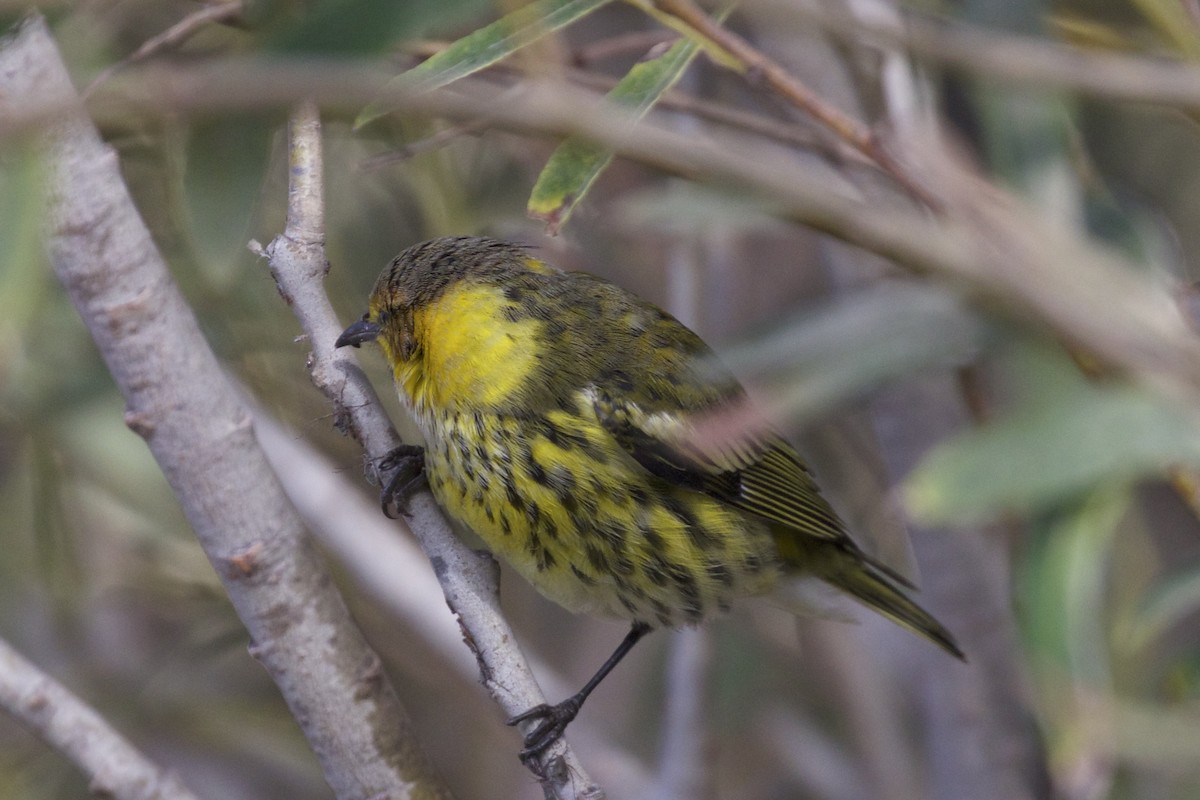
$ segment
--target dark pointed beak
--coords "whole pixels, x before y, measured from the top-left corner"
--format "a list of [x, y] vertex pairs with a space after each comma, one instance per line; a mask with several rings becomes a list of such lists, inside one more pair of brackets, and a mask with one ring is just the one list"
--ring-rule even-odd
[[348, 345], [358, 348], [362, 343], [373, 341], [379, 336], [381, 329], [379, 325], [366, 319], [362, 319], [355, 322], [345, 329], [335, 343], [335, 347], [340, 348]]

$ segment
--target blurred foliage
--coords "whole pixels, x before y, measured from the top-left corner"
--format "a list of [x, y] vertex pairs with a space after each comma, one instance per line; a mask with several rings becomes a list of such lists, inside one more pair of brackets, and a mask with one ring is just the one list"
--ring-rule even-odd
[[[828, 245], [775, 219], [758, 201], [665, 178], [617, 158], [605, 168], [575, 150], [570, 166], [590, 165], [551, 191], [564, 239], [542, 239], [524, 211], [559, 142], [388, 114], [371, 107], [358, 121], [331, 119], [326, 128], [329, 291], [345, 320], [357, 316], [379, 269], [402, 247], [437, 234], [488, 233], [536, 242], [551, 262], [597, 272], [671, 307], [713, 341], [735, 339], [722, 355], [793, 424], [864, 408], [878, 389], [970, 368], [982, 374], [986, 397], [980, 424], [935, 447], [898, 492], [918, 519], [946, 524], [998, 518], [1012, 523], [1013, 595], [1035, 707], [1057, 791], [1066, 798], [1185, 798], [1200, 792], [1200, 525], [1162, 478], [1171, 468], [1200, 466], [1200, 437], [1191, 416], [1115, 376], [1094, 379], [1061, 345], [920, 281], [885, 281], [864, 289], [831, 271]], [[0, 141], [0, 634], [96, 706], [138, 744], [211, 797], [328, 797], [314, 760], [266, 676], [246, 653], [247, 639], [143, 442], [123, 427], [121, 402], [81, 323], [52, 277], [40, 246], [43, 166], [27, 141]], [[202, 118], [133, 118], [106, 131], [137, 202], [218, 355], [266, 407], [357, 477], [359, 453], [333, 430], [327, 406], [309, 384], [297, 324], [246, 242], [266, 242], [282, 229], [287, 169], [277, 109]], [[1091, 101], [946, 74], [941, 83], [947, 116], [990, 174], [1052, 217], [1130, 254], [1154, 280], [1194, 281], [1200, 259], [1198, 135], [1184, 114]], [[450, 83], [519, 53], [548, 75], [581, 65], [621, 87], [662, 68], [636, 101], [651, 104], [687, 69], [687, 93], [794, 123], [756, 87], [737, 83], [679, 43], [655, 61], [637, 46], [584, 63], [584, 50], [661, 27], [629, 5], [579, 0], [516, 3], [260, 0], [235, 23], [210, 26], [159, 58], [179, 61], [229, 53], [369, 58], [432, 35], [454, 42], [401, 79]], [[774, 611], [751, 608], [716, 626], [711, 734], [720, 797], [826, 796], [769, 721], [787, 717], [809, 747], [856, 759], [864, 746], [837, 704], [838, 670], [797, 651], [791, 620]], [[449, 674], [403, 621], [385, 617], [342, 575], [357, 615], [381, 652], [437, 763], [462, 798], [537, 795], [512, 755], [517, 741], [478, 689]], [[1197, 60], [1198, 25], [1175, 0], [922, 4], [951, 19], [1159, 57]], [[191, 2], [125, 1], [56, 9], [53, 22], [80, 84], [196, 8]], [[503, 599], [523, 639], [575, 681], [588, 675], [620, 636], [620, 626], [570, 616], [508, 579]], [[586, 713], [633, 753], [654, 754], [658, 734], [664, 636], [635, 653]], [[0, 798], [77, 798], [87, 787], [70, 766], [0, 714]], [[763, 24], [750, 6], [730, 22], [752, 40]], [[898, 715], [913, 726], [919, 699], [898, 691]], [[380, 358], [362, 359], [379, 387], [388, 383]], [[853, 468], [816, 461], [818, 473], [853, 475]]]
[[248, 22], [261, 24], [265, 48], [284, 52], [325, 55], [367, 56], [381, 52], [406, 38], [429, 34], [437, 29], [458, 24], [485, 8], [484, 0], [410, 0], [403, 2], [388, 0], [249, 0], [245, 15]]
[[[1200, 432], [1188, 415], [1143, 387], [1088, 381], [1060, 350], [1043, 345], [1024, 345], [997, 361], [1014, 393], [1014, 409], [980, 429], [956, 438], [935, 449], [907, 483], [908, 505], [919, 517], [937, 522], [992, 517], [1003, 511], [1038, 512], [1070, 500], [1094, 486], [1133, 481], [1148, 474], [1163, 476], [1171, 465], [1194, 469], [1200, 467]], [[1005, 470], [997, 475], [997, 465], [1005, 465]]]

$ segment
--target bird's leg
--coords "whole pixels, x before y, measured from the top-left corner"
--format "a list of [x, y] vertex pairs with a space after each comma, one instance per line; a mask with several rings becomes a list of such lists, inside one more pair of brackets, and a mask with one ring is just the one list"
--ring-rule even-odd
[[[428, 485], [425, 470], [424, 448], [414, 445], [402, 444], [391, 451], [381, 459], [377, 468], [380, 475], [395, 470], [381, 492], [380, 502], [384, 514], [394, 520], [399, 515], [406, 515], [408, 501], [418, 491]], [[397, 513], [393, 514], [393, 508]]]
[[621, 643], [593, 676], [578, 692], [556, 705], [541, 704], [507, 720], [506, 724], [512, 726], [531, 719], [541, 719], [540, 723], [524, 738], [524, 748], [520, 754], [523, 761], [539, 755], [562, 736], [567, 726], [577, 715], [587, 697], [630, 651], [638, 641], [651, 631], [650, 625], [636, 621]]

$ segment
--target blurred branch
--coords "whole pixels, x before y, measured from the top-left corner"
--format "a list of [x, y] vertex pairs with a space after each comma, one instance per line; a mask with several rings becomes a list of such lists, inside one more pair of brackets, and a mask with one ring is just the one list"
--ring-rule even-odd
[[[310, 370], [314, 383], [334, 403], [338, 427], [354, 436], [364, 447], [372, 471], [400, 442], [378, 399], [350, 350], [333, 348], [342, 328], [324, 291], [323, 279], [328, 269], [324, 248], [319, 122], [315, 107], [306, 102], [290, 121], [288, 218], [284, 233], [263, 248], [252, 242], [250, 246], [266, 256], [280, 292], [297, 316], [312, 347]], [[466, 641], [476, 657], [482, 681], [495, 700], [511, 716], [546, 702], [499, 607], [497, 566], [490, 556], [473, 553], [450, 529], [429, 491], [424, 491], [409, 500], [407, 523], [433, 566], [448, 605], [457, 616]], [[562, 739], [529, 765], [553, 797], [598, 799], [604, 794], [588, 777], [566, 742]]]
[[805, 795], [830, 800], [857, 800], [871, 796], [868, 790], [866, 780], [855, 754], [851, 755], [840, 741], [835, 741], [814, 723], [776, 707], [769, 711], [753, 728], [759, 745], [806, 791]]
[[[467, 120], [481, 119], [510, 130], [557, 135], [578, 134], [629, 157], [685, 177], [747, 190], [773, 204], [777, 214], [879, 253], [932, 278], [959, 286], [974, 298], [1028, 326], [1031, 321], [1115, 367], [1200, 410], [1200, 344], [1186, 324], [1172, 295], [1112, 251], [1096, 246], [1048, 220], [939, 153], [918, 152], [914, 143], [903, 154], [947, 202], [945, 212], [936, 219], [886, 203], [849, 196], [850, 189], [818, 170], [763, 149], [747, 137], [691, 137], [664, 128], [652, 112], [650, 121], [631, 125], [622, 109], [541, 83], [532, 83], [527, 92], [496, 103], [494, 93], [470, 93], [471, 82], [459, 82], [457, 89], [415, 93], [396, 86], [384, 92], [387, 75], [358, 67], [327, 64], [223, 62], [184, 69], [165, 67], [130, 70], [123, 85], [136, 94], [107, 94], [95, 108], [128, 111], [131, 96], [159, 111], [261, 108], [287, 98], [312, 95], [335, 108], [357, 109], [367, 99], [377, 100], [382, 93], [405, 112]], [[34, 110], [40, 120], [54, 104]]]
[[1182, 0], [1185, 10], [1194, 26], [1200, 29], [1200, 0]]
[[[526, 93], [496, 102], [494, 94], [470, 93], [471, 82], [460, 82], [455, 89], [415, 93], [398, 86], [383, 92], [387, 75], [360, 67], [230, 61], [183, 69], [164, 67], [130, 70], [123, 85], [137, 95], [106, 94], [97, 108], [129, 112], [130, 97], [159, 111], [250, 108], [259, 110], [282, 99], [309, 96], [337, 108], [357, 109], [366, 98], [377, 100], [382, 93], [405, 112], [467, 120], [481, 119], [510, 130], [557, 135], [577, 134], [631, 158], [689, 178], [747, 190], [773, 204], [777, 214], [879, 253], [924, 275], [959, 286], [975, 300], [1028, 325], [1031, 321], [1115, 367], [1200, 410], [1200, 344], [1183, 319], [1172, 295], [1112, 251], [1097, 246], [1044, 218], [940, 153], [918, 152], [911, 143], [902, 158], [915, 164], [948, 204], [937, 219], [890, 204], [849, 196], [850, 189], [820, 171], [761, 148], [756, 141], [742, 137], [692, 137], [666, 129], [651, 112], [650, 121], [631, 125], [622, 109], [542, 83], [532, 83]], [[54, 103], [35, 110], [35, 118], [44, 119]]]
[[409, 723], [373, 652], [356, 629], [321, 560], [256, 444], [248, 413], [238, 401], [152, 241], [122, 181], [117, 159], [86, 116], [42, 18], [30, 16], [0, 51], [0, 73], [6, 77], [0, 115], [12, 115], [35, 98], [52, 100], [66, 110], [58, 124], [43, 135], [50, 166], [51, 201], [47, 213], [47, 248], [56, 273], [88, 327], [127, 404], [126, 423], [147, 442], [253, 640], [251, 652], [269, 672], [309, 740], [334, 791], [342, 798], [407, 797], [420, 790], [426, 797], [447, 796], [412, 739]]
[[[847, 631], [843, 623], [819, 619], [804, 619], [799, 622], [802, 650], [810, 661], [816, 661], [824, 667], [819, 672], [827, 678], [821, 689], [833, 697], [833, 705], [839, 709], [840, 720], [855, 748], [860, 775], [868, 790], [866, 795], [881, 800], [915, 800], [923, 796], [918, 756], [909, 736], [904, 733], [904, 717], [899, 708], [907, 684], [883, 682], [874, 666], [880, 662], [864, 645], [858, 630]], [[980, 797], [989, 797], [988, 792], [981, 790]]]
[[[673, 86], [661, 96], [656, 104], [657, 108], [690, 113], [704, 119], [791, 145], [819, 151], [843, 160], [875, 165], [873, 161], [845, 142], [830, 136], [819, 136], [808, 127], [743, 110], [734, 106], [707, 100]], [[562, 67], [562, 76], [571, 82], [606, 95], [620, 80], [609, 75], [578, 68]], [[646, 41], [660, 44], [678, 38], [662, 31], [644, 31], [595, 43], [598, 47], [608, 43], [626, 45]], [[405, 50], [418, 58], [429, 58], [450, 46], [443, 42], [419, 42]], [[487, 74], [497, 74], [520, 79], [527, 77], [526, 71], [506, 62], [500, 62], [490, 67]], [[575, 60], [584, 63], [595, 57], [586, 46], [578, 51]]]
[[[731, 106], [709, 101], [673, 87], [663, 94], [656, 105], [660, 109], [689, 113], [703, 119], [790, 145], [831, 154], [841, 159], [863, 163], [873, 163], [859, 152], [830, 137], [819, 137], [811, 130], [796, 124], [777, 120]], [[567, 70], [567, 78], [576, 83], [606, 93], [616, 85], [617, 80], [607, 76], [580, 70]]]
[[[1012, 567], [1008, 541], [988, 527], [961, 525], [952, 530], [910, 527], [914, 550], [927, 580], [922, 581], [921, 603], [954, 631], [971, 662], [966, 666], [949, 661], [928, 647], [910, 648], [895, 665], [904, 700], [921, 715], [927, 757], [921, 777], [924, 797], [947, 800], [965, 797], [998, 800], [1050, 799], [1043, 745], [1033, 716], [1030, 689], [1012, 605]], [[973, 424], [953, 374], [925, 374], [879, 393], [872, 403], [883, 458], [893, 482], [902, 482], [934, 443], [942, 442]], [[899, 649], [889, 645], [887, 638], [907, 635], [874, 618], [863, 623], [875, 627], [867, 640], [878, 652], [875, 659], [892, 657]]]
[[666, 694], [664, 703], [662, 727], [662, 742], [655, 793], [660, 800], [675, 800], [680, 797], [698, 800], [714, 797], [713, 776], [707, 752], [710, 744], [705, 700], [711, 660], [711, 632], [704, 628], [688, 628], [672, 632], [666, 679]]
[[205, 6], [190, 14], [160, 34], [149, 39], [132, 53], [101, 71], [80, 94], [85, 98], [89, 97], [95, 89], [119, 70], [131, 64], [138, 63], [163, 50], [175, 46], [189, 38], [202, 28], [215, 22], [224, 21], [240, 14], [243, 9], [242, 0], [223, 0], [225, 1]]
[[[677, 88], [670, 88], [662, 95], [656, 104], [659, 109], [679, 112], [784, 144], [817, 152], [840, 161], [876, 167], [873, 161], [834, 137], [819, 135], [809, 128], [700, 98]], [[366, 159], [363, 164], [363, 169], [374, 169], [411, 158], [417, 154], [442, 147], [460, 136], [482, 133], [488, 126], [487, 120], [473, 120], [450, 127], [422, 139]], [[572, 83], [605, 94], [618, 84], [617, 78], [584, 70], [567, 68], [563, 76]], [[502, 74], [507, 78], [524, 79], [525, 74], [501, 62], [490, 69], [490, 73]]]
[[[811, 90], [776, 61], [753, 46], [750, 42], [727, 29], [709, 16], [691, 0], [649, 0], [657, 9], [676, 18], [727, 53], [737, 62], [748, 79], [761, 81], [794, 106], [810, 115], [842, 140], [874, 162], [916, 198], [931, 208], [940, 210], [943, 204], [916, 175], [900, 162], [896, 161], [866, 124], [842, 111]], [[640, 5], [647, 0], [637, 0], [634, 5]]]
[[153, 764], [95, 711], [63, 686], [38, 669], [0, 638], [0, 705], [31, 728], [36, 734], [76, 764], [90, 776], [89, 790], [96, 796], [116, 798], [120, 800], [195, 800], [195, 796], [183, 784], [178, 776]]
[[1200, 109], [1200, 69], [1195, 64], [1145, 55], [1110, 52], [1062, 44], [1043, 38], [1024, 36], [957, 23], [951, 24], [907, 14], [898, 25], [884, 19], [855, 18], [828, 10], [829, 5], [811, 4], [802, 7], [777, 0], [759, 0], [763, 5], [785, 11], [797, 25], [817, 24], [838, 36], [906, 48], [912, 54], [975, 73], [992, 80], [1032, 86], [1040, 90], [1066, 89], [1106, 99], [1174, 106], [1186, 110]]

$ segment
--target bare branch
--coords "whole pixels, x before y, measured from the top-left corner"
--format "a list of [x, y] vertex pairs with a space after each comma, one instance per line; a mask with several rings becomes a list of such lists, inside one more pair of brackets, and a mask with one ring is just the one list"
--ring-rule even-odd
[[[288, 223], [283, 234], [263, 248], [279, 290], [299, 319], [312, 346], [310, 369], [314, 382], [334, 404], [339, 423], [364, 445], [370, 464], [377, 464], [400, 443], [374, 392], [357, 366], [353, 352], [333, 348], [341, 329], [321, 283], [327, 269], [321, 225], [319, 125], [314, 106], [306, 104], [292, 116]], [[409, 501], [408, 524], [434, 568], [449, 607], [457, 615], [466, 640], [474, 652], [485, 687], [510, 716], [546, 702], [499, 608], [497, 567], [490, 556], [475, 554], [453, 534], [429, 492], [423, 492]], [[547, 790], [561, 798], [601, 798], [603, 793], [588, 777], [565, 741], [559, 741], [531, 766]]]
[[50, 168], [51, 201], [47, 213], [47, 246], [55, 271], [87, 325], [127, 403], [126, 423], [146, 440], [253, 640], [251, 652], [268, 670], [313, 747], [329, 783], [340, 798], [447, 797], [413, 739], [407, 719], [375, 656], [356, 629], [325, 567], [257, 445], [248, 414], [225, 377], [140, 218], [121, 179], [116, 158], [84, 113], [43, 19], [33, 15], [7, 42], [0, 55], [5, 91], [0, 97], [0, 115], [7, 115], [38, 99], [48, 98], [69, 110], [44, 138]]
[[149, 760], [105, 721], [97, 712], [56, 681], [42, 672], [0, 638], [0, 705], [27, 725], [44, 740], [74, 762], [91, 777], [90, 790], [98, 796], [129, 800], [195, 800], [195, 796], [183, 784], [177, 775], [163, 770]]

